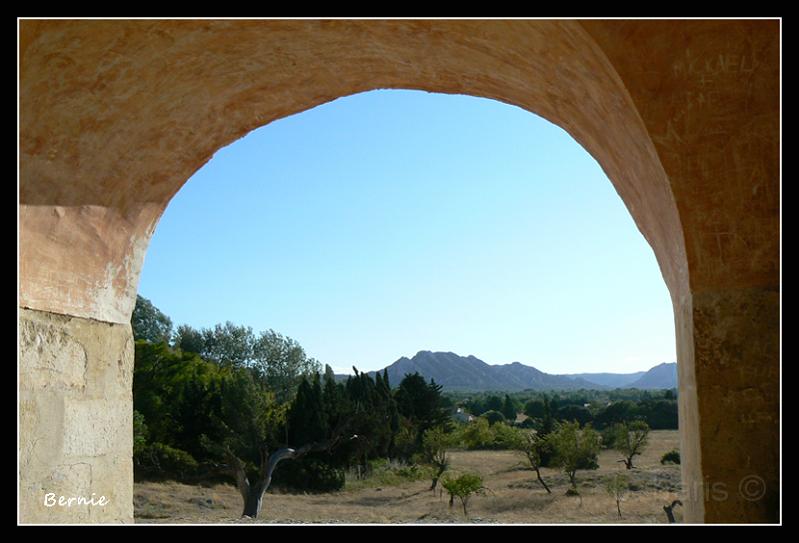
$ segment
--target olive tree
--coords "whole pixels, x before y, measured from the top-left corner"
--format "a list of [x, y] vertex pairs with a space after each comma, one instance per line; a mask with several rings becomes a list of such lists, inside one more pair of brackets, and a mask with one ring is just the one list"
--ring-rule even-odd
[[546, 438], [535, 432], [529, 432], [521, 435], [514, 445], [515, 448], [523, 453], [528, 461], [531, 467], [536, 473], [537, 478], [539, 482], [550, 495], [551, 490], [541, 476], [540, 469], [543, 465], [543, 459], [547, 453], [549, 445]]
[[625, 457], [619, 461], [625, 464], [626, 469], [633, 469], [633, 460], [636, 455], [640, 455], [648, 443], [648, 437], [650, 429], [646, 422], [638, 420], [616, 425], [613, 447]]
[[568, 476], [571, 486], [566, 495], [574, 495], [578, 494], [575, 476], [578, 469], [598, 469], [597, 457], [600, 447], [600, 436], [588, 423], [581, 431], [578, 421], [561, 423], [553, 433], [548, 436], [547, 440], [552, 445], [555, 455], [554, 464], [562, 468]]
[[441, 476], [449, 466], [449, 457], [446, 449], [451, 446], [453, 441], [451, 434], [446, 433], [444, 429], [440, 426], [427, 430], [424, 434], [422, 446], [422, 452], [424, 460], [435, 468], [430, 489], [431, 491], [435, 491]]
[[478, 474], [472, 473], [466, 473], [456, 478], [445, 477], [442, 481], [442, 485], [448, 492], [450, 496], [449, 504], [451, 508], [455, 497], [458, 497], [462, 505], [464, 516], [468, 516], [467, 508], [469, 500], [472, 495], [482, 493], [487, 489], [483, 485], [482, 477]]

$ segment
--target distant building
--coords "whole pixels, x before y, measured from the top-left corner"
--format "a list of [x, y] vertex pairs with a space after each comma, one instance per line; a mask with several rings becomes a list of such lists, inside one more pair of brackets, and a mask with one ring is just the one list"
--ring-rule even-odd
[[452, 414], [452, 418], [458, 422], [467, 423], [473, 421], [474, 417], [463, 410], [463, 408], [457, 408], [456, 412]]

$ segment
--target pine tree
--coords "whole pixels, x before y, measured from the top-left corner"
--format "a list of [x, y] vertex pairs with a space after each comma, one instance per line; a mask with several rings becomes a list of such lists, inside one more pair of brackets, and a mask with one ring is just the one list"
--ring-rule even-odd
[[299, 386], [296, 397], [289, 411], [288, 420], [290, 442], [295, 443], [306, 443], [321, 440], [327, 434], [328, 426], [322, 398], [322, 390], [318, 372], [314, 376], [312, 385], [304, 376]]
[[516, 408], [511, 398], [506, 393], [504, 400], [503, 406], [501, 412], [504, 416], [507, 421], [512, 424], [516, 419], [517, 411], [516, 413]]

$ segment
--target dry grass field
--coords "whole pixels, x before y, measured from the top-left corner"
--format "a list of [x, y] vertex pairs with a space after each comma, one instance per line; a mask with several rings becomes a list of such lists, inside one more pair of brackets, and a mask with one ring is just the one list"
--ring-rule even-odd
[[[679, 497], [680, 466], [659, 464], [663, 453], [679, 446], [678, 431], [652, 431], [650, 442], [642, 457], [636, 457], [636, 469], [628, 472], [618, 460], [620, 456], [614, 451], [602, 451], [599, 457], [600, 469], [593, 471], [578, 471], [579, 497], [566, 496], [568, 477], [553, 469], [543, 469], [542, 475], [554, 492], [549, 496], [537, 481], [534, 472], [525, 468], [522, 455], [511, 451], [451, 451], [452, 470], [480, 472], [490, 492], [473, 497], [469, 504], [469, 517], [465, 518], [458, 504], [450, 510], [446, 494], [442, 497], [429, 491], [430, 480], [408, 482], [394, 486], [369, 485], [369, 481], [360, 481], [349, 490], [326, 494], [267, 494], [258, 520], [240, 519], [242, 505], [240, 496], [233, 485], [193, 486], [176, 483], [136, 483], [134, 498], [136, 523], [453, 523], [667, 523], [662, 506]], [[629, 473], [633, 489], [621, 505], [623, 517], [619, 520], [614, 500], [606, 494], [602, 479], [617, 471]], [[678, 506], [674, 512], [679, 523], [682, 517], [682, 510]]]

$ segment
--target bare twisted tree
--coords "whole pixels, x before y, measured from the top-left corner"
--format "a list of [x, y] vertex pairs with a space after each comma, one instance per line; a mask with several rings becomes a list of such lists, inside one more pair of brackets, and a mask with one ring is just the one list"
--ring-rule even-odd
[[[251, 482], [247, 474], [245, 462], [235, 455], [229, 447], [225, 446], [225, 455], [227, 462], [227, 472], [234, 476], [239, 491], [244, 502], [242, 517], [257, 518], [262, 508], [264, 494], [271, 484], [273, 473], [279, 463], [286, 459], [296, 460], [311, 452], [330, 451], [341, 442], [342, 437], [341, 427], [330, 439], [306, 444], [296, 449], [288, 447], [281, 448], [269, 454], [268, 446], [264, 441], [259, 448], [260, 460], [258, 472]], [[351, 437], [348, 439], [358, 439], [357, 435]]]

